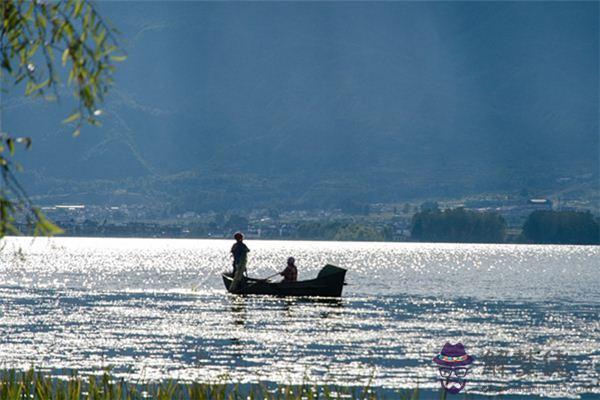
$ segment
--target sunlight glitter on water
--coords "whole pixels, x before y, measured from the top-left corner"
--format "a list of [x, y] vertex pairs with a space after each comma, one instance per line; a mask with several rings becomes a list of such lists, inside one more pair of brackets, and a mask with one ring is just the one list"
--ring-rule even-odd
[[[288, 255], [299, 259], [300, 279], [313, 278], [324, 264], [331, 263], [349, 269], [343, 299], [327, 302], [305, 299], [231, 296], [225, 292], [219, 273], [230, 267], [230, 241], [214, 240], [114, 239], [67, 238], [45, 239], [10, 238], [0, 256], [4, 276], [0, 288], [1, 359], [5, 366], [68, 368], [91, 371], [110, 365], [119, 373], [131, 378], [226, 379], [243, 382], [262, 380], [296, 384], [306, 379], [344, 384], [366, 384], [370, 378], [379, 387], [437, 387], [431, 360], [445, 342], [462, 342], [478, 361], [468, 387], [472, 393], [555, 393], [574, 395], [581, 392], [598, 393], [598, 372], [600, 368], [600, 279], [597, 273], [600, 247], [495, 245], [250, 241], [249, 271], [252, 276], [267, 276], [282, 268]], [[567, 355], [563, 365], [550, 370], [544, 358], [559, 351]], [[531, 354], [532, 363], [525, 368], [524, 354]]]

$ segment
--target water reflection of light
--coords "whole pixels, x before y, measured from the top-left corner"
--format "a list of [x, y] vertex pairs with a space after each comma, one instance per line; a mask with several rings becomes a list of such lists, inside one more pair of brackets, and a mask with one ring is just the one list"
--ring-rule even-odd
[[[485, 390], [490, 384], [509, 385], [511, 394], [531, 389], [543, 395], [560, 384], [566, 394], [582, 388], [599, 394], [594, 366], [600, 364], [599, 277], [597, 273], [598, 247], [551, 246], [289, 242], [249, 242], [252, 251], [249, 266], [251, 276], [267, 276], [282, 268], [285, 258], [292, 253], [299, 260], [301, 278], [314, 277], [321, 266], [328, 262], [349, 268], [344, 298], [334, 302], [252, 296], [230, 296], [223, 291], [220, 272], [229, 267], [229, 241], [121, 239], [60, 239], [31, 241], [26, 239], [8, 239], [9, 246], [0, 256], [5, 275], [0, 290], [0, 321], [4, 334], [0, 340], [0, 357], [6, 365], [28, 367], [31, 363], [50, 368], [76, 368], [83, 372], [111, 365], [117, 373], [133, 378], [159, 379], [166, 377], [212, 381], [223, 378], [243, 382], [260, 380], [299, 384], [307, 377], [315, 382], [332, 381], [344, 384], [365, 384], [373, 378], [373, 385], [385, 387], [437, 387], [429, 362], [445, 341], [464, 341], [470, 353], [481, 356], [487, 351], [526, 352], [532, 349], [542, 352], [558, 348], [567, 353], [576, 370], [570, 378], [546, 376], [541, 368], [516, 382], [512, 376], [493, 376], [480, 367], [472, 377], [474, 390]], [[25, 258], [13, 264], [10, 246], [22, 247]]]

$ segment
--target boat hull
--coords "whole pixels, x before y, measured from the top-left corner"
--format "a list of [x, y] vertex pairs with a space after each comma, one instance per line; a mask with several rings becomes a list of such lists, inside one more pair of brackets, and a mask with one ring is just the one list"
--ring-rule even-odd
[[[271, 282], [250, 278], [244, 278], [235, 294], [252, 295], [298, 296], [340, 297], [343, 289], [346, 270], [332, 265], [327, 265], [322, 269], [317, 278], [310, 280], [291, 282]], [[232, 281], [232, 275], [223, 273], [222, 276], [226, 288], [229, 292]]]

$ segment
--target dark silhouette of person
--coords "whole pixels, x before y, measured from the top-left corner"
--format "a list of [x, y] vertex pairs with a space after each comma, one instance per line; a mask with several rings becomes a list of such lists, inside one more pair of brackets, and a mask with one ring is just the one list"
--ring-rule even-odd
[[236, 241], [231, 249], [231, 253], [233, 257], [233, 279], [232, 283], [230, 287], [230, 291], [233, 292], [237, 289], [246, 271], [247, 257], [247, 253], [251, 251], [243, 242], [244, 237], [241, 232], [237, 232], [233, 235]]
[[279, 273], [285, 278], [281, 281], [283, 282], [296, 282], [297, 280], [297, 268], [295, 265], [295, 261], [294, 257], [289, 257], [287, 260], [287, 265], [285, 269], [281, 272]]

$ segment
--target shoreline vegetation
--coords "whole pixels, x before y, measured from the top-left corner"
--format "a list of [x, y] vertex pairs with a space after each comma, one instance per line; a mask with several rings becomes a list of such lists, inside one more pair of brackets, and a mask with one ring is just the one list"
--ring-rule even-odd
[[[251, 384], [181, 382], [174, 380], [142, 383], [129, 381], [112, 375], [107, 371], [100, 375], [84, 375], [71, 370], [67, 378], [54, 377], [47, 373], [32, 368], [26, 371], [11, 369], [0, 370], [0, 400], [20, 400], [24, 399], [41, 400], [139, 400], [153, 399], [162, 400], [172, 399], [191, 400], [236, 400], [240, 399], [291, 400], [318, 400], [357, 399], [366, 400], [392, 398], [399, 400], [416, 400], [420, 398], [419, 389], [401, 389], [388, 396], [367, 385], [361, 388], [330, 385], [316, 385], [308, 383], [300, 385], [263, 384], [259, 383]], [[445, 393], [440, 391], [440, 399], [446, 398]]]
[[[294, 221], [277, 221], [275, 217], [261, 226], [253, 226], [248, 218], [230, 214], [228, 221], [220, 216], [217, 222], [191, 222], [186, 220], [157, 222], [149, 221], [109, 221], [78, 220], [59, 221], [59, 225], [64, 231], [63, 236], [80, 237], [121, 237], [209, 239], [230, 238], [236, 230], [243, 231], [250, 240], [312, 240], [335, 241], [480, 243], [499, 244], [545, 244], [600, 245], [600, 219], [590, 212], [541, 210], [532, 211], [519, 228], [509, 227], [503, 215], [487, 211], [483, 212], [460, 208], [441, 210], [435, 205], [415, 213], [408, 222], [398, 223], [393, 217], [389, 220], [374, 218], [367, 215], [317, 219], [298, 219]], [[24, 224], [16, 224], [18, 231], [27, 234], [32, 228]]]

